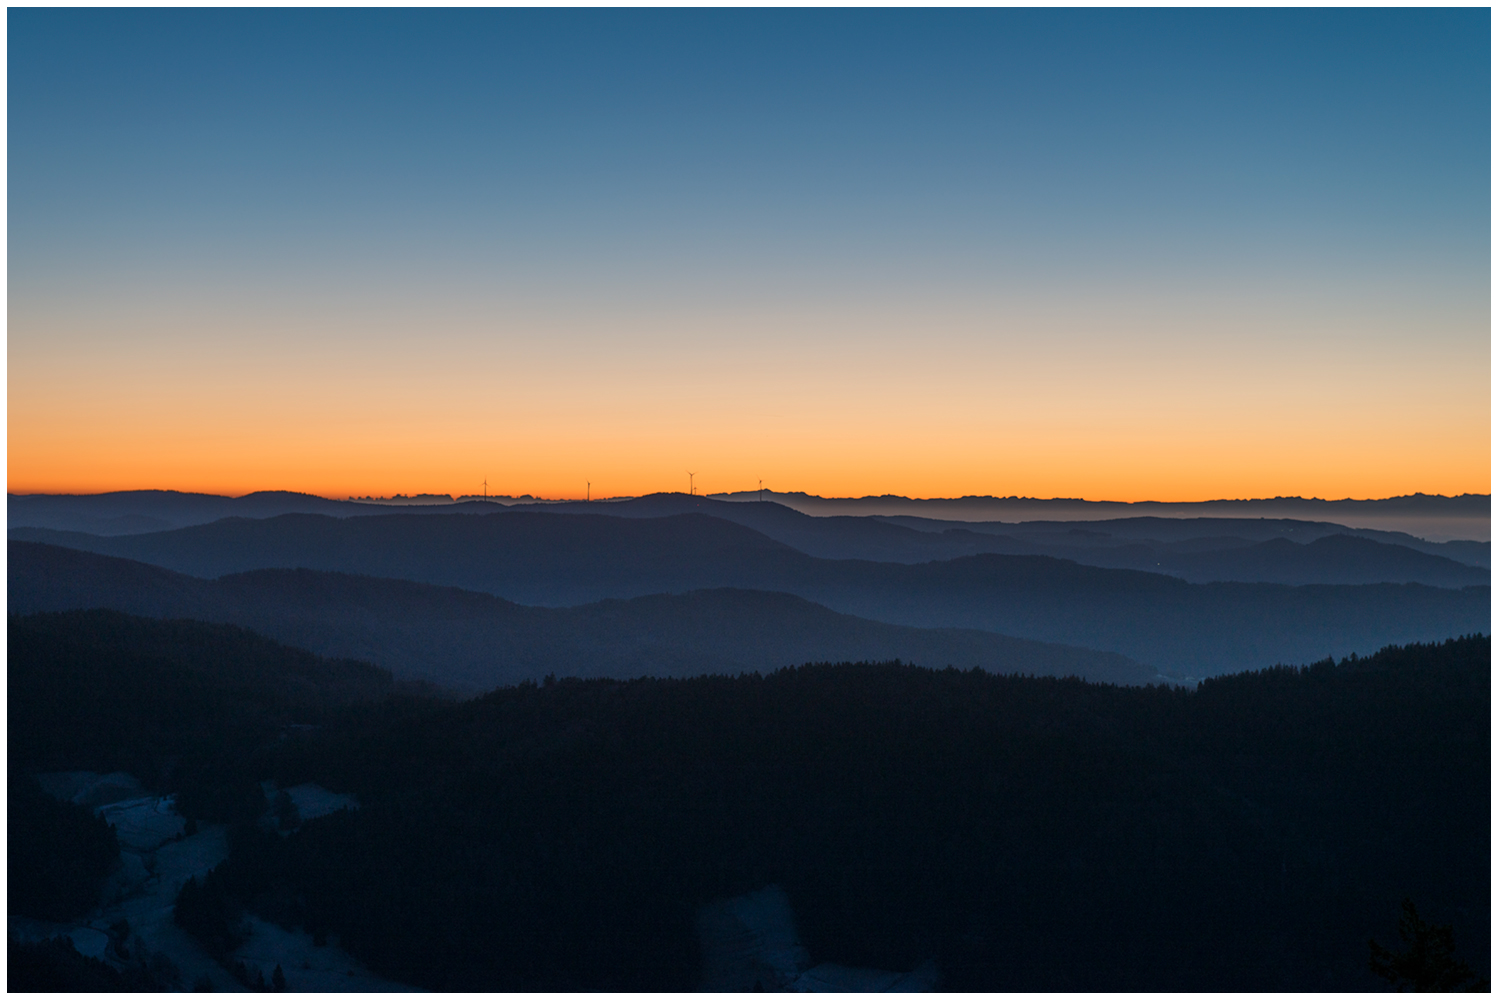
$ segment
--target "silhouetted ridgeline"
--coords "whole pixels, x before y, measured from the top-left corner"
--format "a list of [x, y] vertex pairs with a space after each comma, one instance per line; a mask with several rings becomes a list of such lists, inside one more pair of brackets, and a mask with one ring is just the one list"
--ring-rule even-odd
[[409, 582], [304, 570], [262, 570], [206, 581], [132, 561], [51, 546], [12, 541], [8, 569], [10, 609], [14, 614], [102, 607], [148, 616], [231, 622], [327, 656], [353, 657], [381, 664], [400, 678], [421, 679], [468, 694], [547, 675], [598, 677], [674, 676], [771, 670], [813, 660], [899, 659], [937, 665], [979, 666], [995, 672], [1079, 677], [1117, 683], [1159, 683], [1158, 673], [1117, 654], [1017, 639], [971, 629], [915, 629], [844, 616], [788, 594], [727, 590], [649, 596], [562, 609], [525, 607], [485, 594]]
[[[1115, 520], [1232, 520], [1235, 528], [1209, 534], [1252, 536], [1252, 525], [1289, 518], [1305, 523], [1332, 522], [1341, 531], [1403, 534], [1378, 540], [1418, 545], [1457, 539], [1488, 541], [1490, 526], [1490, 496], [1431, 496], [1420, 494], [1385, 499], [1329, 501], [1297, 498], [1210, 501], [1202, 503], [1121, 503], [1058, 499], [975, 497], [917, 500], [902, 497], [822, 498], [800, 493], [765, 491], [705, 497], [668, 493], [608, 502], [533, 502], [531, 497], [464, 497], [450, 503], [425, 503], [403, 509], [439, 513], [492, 511], [505, 508], [585, 511], [620, 516], [662, 516], [693, 510], [744, 523], [816, 555], [832, 558], [864, 558], [903, 561], [899, 556], [862, 551], [821, 551], [815, 546], [855, 544], [906, 545], [896, 534], [875, 535], [859, 529], [850, 534], [826, 523], [838, 520], [867, 523], [881, 517], [931, 530], [931, 522], [1004, 533], [1017, 522], [1091, 522]], [[90, 495], [8, 495], [8, 525], [113, 535], [163, 530], [205, 523], [227, 517], [268, 517], [288, 513], [318, 513], [341, 517], [389, 512], [388, 504], [336, 500], [286, 491], [263, 491], [236, 498], [145, 489]], [[950, 558], [971, 552], [949, 551], [926, 558]], [[796, 542], [780, 534], [782, 528], [799, 537]]]
[[112, 535], [157, 531], [210, 522], [227, 517], [266, 517], [289, 513], [321, 513], [344, 516], [366, 506], [288, 491], [260, 491], [239, 498], [164, 490], [139, 490], [80, 495], [55, 494], [7, 495], [8, 524]]
[[404, 514], [341, 519], [299, 514], [259, 520], [233, 519], [171, 532], [108, 538], [18, 531], [80, 549], [134, 559], [197, 576], [214, 577], [257, 569], [296, 567], [395, 578], [490, 593], [523, 604], [566, 606], [608, 599], [722, 588], [790, 593], [844, 614], [910, 627], [982, 629], [1008, 636], [1115, 652], [1168, 674], [1204, 676], [1280, 662], [1306, 662], [1342, 650], [1372, 651], [1387, 645], [1489, 630], [1489, 588], [1445, 589], [1412, 584], [1286, 586], [1236, 583], [1193, 585], [1170, 576], [1087, 566], [1043, 556], [989, 554], [915, 565], [814, 558], [745, 527], [697, 514], [648, 519], [513, 512], [485, 516]]
[[[1366, 500], [1287, 497], [1174, 503], [1153, 501], [1123, 502], [980, 496], [922, 499], [888, 496], [852, 498], [823, 498], [800, 493], [765, 493], [765, 497], [812, 515], [909, 516], [972, 521], [1091, 520], [1145, 516], [1287, 518], [1335, 522], [1357, 528], [1408, 532], [1429, 539], [1488, 539], [1491, 499], [1488, 495], [1467, 494], [1452, 496], [1420, 494]], [[752, 491], [714, 496], [745, 501], [756, 498]]]
[[[480, 501], [397, 508], [407, 516], [517, 512], [566, 513], [629, 518], [656, 518], [695, 513], [739, 524], [817, 558], [916, 563], [988, 553], [1054, 556], [1092, 565], [1170, 573], [1195, 582], [1366, 583], [1383, 582], [1459, 586], [1486, 582], [1490, 547], [1486, 540], [1429, 541], [1406, 533], [1350, 528], [1333, 523], [1273, 518], [1134, 517], [1093, 521], [957, 522], [906, 516], [811, 516], [774, 502], [731, 502], [678, 494], [656, 494], [631, 500], [503, 505]], [[340, 518], [392, 514], [390, 506], [329, 500], [290, 493], [259, 493], [236, 499], [146, 491], [81, 497], [34, 496], [10, 497], [10, 537], [69, 544], [51, 531], [80, 532], [105, 536], [154, 532], [232, 517], [266, 518], [288, 513], [316, 513]], [[1311, 545], [1334, 534], [1358, 538], [1362, 544], [1331, 549]], [[1296, 543], [1262, 548], [1245, 560], [1241, 551], [1272, 541]], [[1488, 537], [1485, 518], [1478, 535]]]

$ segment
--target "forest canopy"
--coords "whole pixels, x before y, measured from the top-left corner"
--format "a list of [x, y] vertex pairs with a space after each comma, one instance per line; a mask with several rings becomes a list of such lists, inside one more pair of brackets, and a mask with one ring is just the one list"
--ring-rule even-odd
[[944, 988], [970, 990], [1372, 989], [1367, 940], [1391, 933], [1405, 896], [1457, 929], [1459, 950], [1484, 970], [1488, 929], [1489, 639], [1472, 637], [1299, 668], [1278, 668], [1214, 680], [1195, 689], [1133, 688], [891, 664], [815, 664], [762, 676], [529, 683], [459, 705], [397, 700], [268, 749], [259, 766], [283, 785], [311, 780], [358, 796], [363, 808], [312, 821], [286, 838], [246, 826], [212, 881], [219, 913], [241, 907], [320, 936], [337, 933], [344, 947], [387, 977], [437, 990], [694, 989], [700, 968], [692, 917], [704, 903], [779, 883], [789, 894], [805, 945], [816, 960], [897, 969], [936, 959]]

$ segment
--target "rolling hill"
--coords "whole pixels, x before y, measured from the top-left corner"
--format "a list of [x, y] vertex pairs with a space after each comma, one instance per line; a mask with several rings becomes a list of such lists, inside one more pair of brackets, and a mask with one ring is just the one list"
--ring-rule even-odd
[[972, 628], [1023, 638], [1113, 651], [1171, 674], [1199, 676], [1319, 658], [1337, 650], [1359, 650], [1489, 631], [1488, 587], [1444, 588], [1410, 584], [1292, 586], [1261, 583], [1193, 584], [1162, 574], [1093, 567], [1045, 556], [988, 554], [918, 564], [818, 559], [750, 529], [698, 514], [641, 519], [515, 511], [485, 516], [405, 513], [340, 519], [302, 513], [258, 520], [233, 519], [167, 532], [109, 538], [26, 529], [12, 535], [145, 562], [207, 579], [260, 569], [303, 568], [412, 581], [489, 593], [517, 603], [561, 607], [601, 601], [722, 588], [790, 593], [847, 615], [920, 628]]
[[137, 562], [49, 546], [11, 542], [7, 585], [12, 615], [99, 607], [155, 618], [185, 618], [236, 624], [324, 656], [357, 658], [381, 665], [399, 678], [424, 680], [467, 694], [549, 675], [618, 678], [768, 671], [805, 662], [901, 660], [933, 666], [980, 666], [992, 672], [1068, 676], [1125, 684], [1160, 682], [1157, 673], [1120, 655], [1013, 638], [972, 629], [919, 629], [865, 620], [834, 612], [789, 594], [725, 589], [607, 601], [571, 608], [524, 607], [489, 595], [455, 588], [302, 569], [264, 569], [206, 581]]
[[[265, 518], [288, 513], [317, 513], [340, 518], [357, 516], [483, 514], [511, 512], [650, 518], [696, 513], [742, 525], [816, 558], [918, 563], [980, 554], [1047, 555], [1091, 565], [1164, 573], [1199, 582], [1360, 583], [1415, 583], [1451, 587], [1488, 583], [1489, 543], [1467, 540], [1434, 543], [1405, 533], [1348, 528], [1339, 524], [1275, 518], [1197, 518], [1149, 516], [1097, 521], [955, 522], [905, 516], [812, 516], [775, 502], [733, 502], [671, 493], [607, 502], [502, 503], [476, 500], [403, 506], [337, 501], [293, 493], [260, 493], [234, 498], [152, 491], [91, 496], [22, 496], [9, 498], [11, 537], [49, 541], [31, 529], [74, 531], [107, 536], [145, 533], [208, 523], [227, 517]], [[1366, 541], [1357, 553], [1313, 544], [1335, 534]], [[1294, 542], [1246, 554], [1240, 551], [1271, 540]]]

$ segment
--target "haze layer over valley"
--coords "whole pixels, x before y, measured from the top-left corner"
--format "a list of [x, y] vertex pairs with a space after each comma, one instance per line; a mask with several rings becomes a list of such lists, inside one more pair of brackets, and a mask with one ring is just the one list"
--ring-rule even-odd
[[[1129, 683], [1198, 677], [1488, 630], [1488, 543], [1476, 538], [1433, 541], [1402, 533], [1277, 517], [1135, 517], [1112, 520], [960, 523], [884, 515], [811, 516], [776, 502], [718, 500], [675, 494], [599, 503], [509, 504], [480, 501], [393, 507], [281, 493], [234, 498], [149, 492], [85, 497], [12, 497], [11, 611], [26, 612], [99, 606], [165, 617], [196, 617], [243, 624], [327, 654], [365, 657], [398, 674], [470, 691], [548, 674], [585, 676], [772, 668], [806, 660], [898, 659], [1042, 674], [1065, 673]], [[1382, 502], [1400, 511], [1477, 523], [1478, 498], [1405, 498]], [[170, 530], [101, 534], [25, 523], [125, 527], [188, 522]], [[1118, 658], [1083, 662], [1085, 649]], [[149, 576], [141, 563], [182, 574]], [[799, 620], [795, 628], [776, 626], [776, 614]], [[116, 557], [90, 562], [66, 551]]]

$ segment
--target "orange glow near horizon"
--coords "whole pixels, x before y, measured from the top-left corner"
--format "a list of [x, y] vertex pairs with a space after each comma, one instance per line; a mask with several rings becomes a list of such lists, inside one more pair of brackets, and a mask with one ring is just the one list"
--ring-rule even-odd
[[[591, 480], [593, 498], [687, 491], [689, 469], [701, 494], [767, 489], [827, 496], [901, 495], [920, 498], [986, 495], [1176, 502], [1282, 496], [1370, 499], [1420, 492], [1431, 494], [1487, 493], [1491, 487], [1487, 425], [1479, 421], [1467, 438], [1421, 429], [1333, 422], [1313, 438], [1298, 434], [1303, 423], [1247, 429], [1220, 415], [1188, 425], [1159, 426], [1169, 418], [1122, 414], [1111, 423], [987, 420], [971, 413], [915, 425], [865, 412], [863, 427], [818, 413], [753, 422], [701, 415], [693, 427], [668, 427], [647, 419], [483, 421], [480, 415], [367, 417], [356, 421], [305, 418], [272, 425], [220, 411], [181, 420], [148, 410], [112, 421], [85, 412], [44, 424], [20, 412], [13, 391], [8, 466], [10, 493], [92, 493], [132, 489], [162, 489], [230, 495], [277, 488], [331, 497], [482, 493], [485, 478], [491, 494], [581, 500]], [[967, 434], [954, 432], [966, 416]]]
[[889, 419], [875, 426], [789, 417], [775, 423], [701, 419], [695, 428], [654, 426], [646, 419], [540, 425], [457, 417], [446, 426], [434, 419], [264, 423], [211, 412], [180, 421], [147, 412], [94, 423], [81, 416], [46, 424], [19, 410], [12, 392], [7, 490], [12, 493], [89, 493], [148, 488], [235, 495], [274, 488], [340, 498], [354, 495], [479, 494], [486, 478], [490, 494], [582, 499], [591, 480], [593, 498], [685, 491], [691, 469], [699, 494], [768, 489], [828, 496], [901, 495], [920, 498], [977, 495], [1175, 501], [1290, 496], [1369, 499], [1421, 492], [1448, 495], [1491, 491], [1487, 421], [1474, 421], [1466, 435], [1430, 428], [1333, 424], [1308, 438], [1293, 420], [1276, 427], [1247, 428], [1205, 416], [1193, 425], [1160, 427], [1156, 421], [1123, 413], [1110, 424], [987, 420], [976, 413], [914, 426]]
[[[143, 290], [134, 296], [33, 309], [11, 302], [9, 356], [8, 490], [13, 493], [84, 493], [150, 488], [234, 495], [275, 488], [335, 497], [430, 493], [518, 495], [557, 498], [606, 497], [686, 490], [689, 469], [701, 494], [768, 489], [831, 496], [1012, 496], [1171, 501], [1299, 496], [1335, 499], [1490, 492], [1490, 386], [1485, 312], [1369, 299], [1331, 320], [1306, 304], [1123, 297], [953, 302], [854, 300], [787, 307], [662, 307], [624, 301], [584, 306], [478, 304], [431, 314], [422, 301], [226, 311]], [[1444, 336], [1422, 340], [1410, 331], [1438, 327]]]

